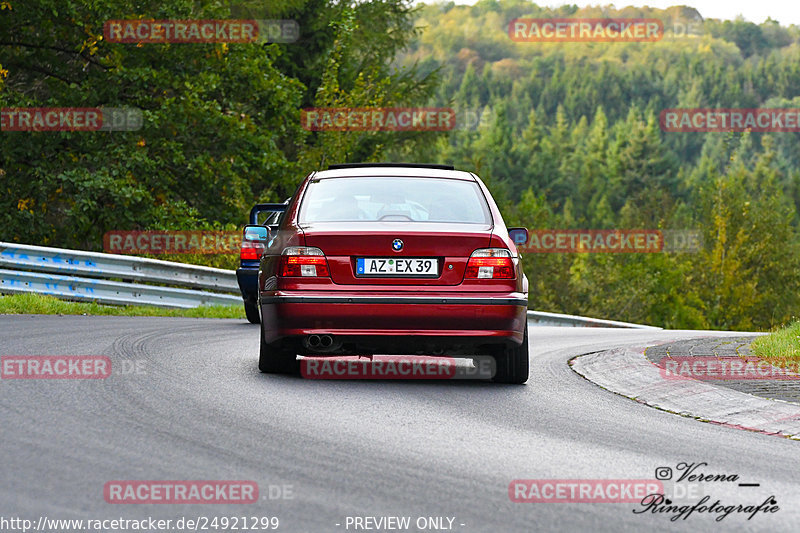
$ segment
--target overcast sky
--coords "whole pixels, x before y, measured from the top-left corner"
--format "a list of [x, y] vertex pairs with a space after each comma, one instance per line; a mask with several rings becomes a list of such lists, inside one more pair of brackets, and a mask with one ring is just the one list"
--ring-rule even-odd
[[[592, 5], [605, 5], [612, 4], [618, 8], [624, 7], [629, 5], [665, 8], [676, 5], [686, 5], [696, 8], [704, 18], [734, 19], [741, 14], [746, 20], [757, 23], [761, 23], [769, 17], [785, 26], [793, 24], [800, 25], [800, 0], [689, 0], [682, 2], [674, 0], [670, 1], [652, 0], [613, 2], [609, 1], [578, 1], [564, 2], [543, 0], [535, 3], [545, 6], [555, 6], [575, 4], [579, 6]], [[456, 4], [472, 5], [476, 0], [454, 0]], [[436, 3], [436, 0], [429, 0], [425, 3]]]

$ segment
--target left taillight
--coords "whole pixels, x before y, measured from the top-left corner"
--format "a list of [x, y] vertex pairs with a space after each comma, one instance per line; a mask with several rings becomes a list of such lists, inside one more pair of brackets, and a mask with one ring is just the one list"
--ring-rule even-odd
[[511, 254], [509, 250], [500, 248], [487, 248], [485, 249], [479, 249], [474, 251], [468, 261], [465, 273], [465, 278], [470, 279], [515, 279], [514, 267]]
[[240, 260], [260, 260], [264, 252], [265, 248], [264, 244], [260, 242], [256, 242], [245, 240], [243, 240], [241, 245], [240, 254]]
[[281, 258], [280, 276], [287, 277], [329, 277], [330, 275], [327, 260], [323, 252], [319, 248], [311, 247], [287, 247], [283, 252]]

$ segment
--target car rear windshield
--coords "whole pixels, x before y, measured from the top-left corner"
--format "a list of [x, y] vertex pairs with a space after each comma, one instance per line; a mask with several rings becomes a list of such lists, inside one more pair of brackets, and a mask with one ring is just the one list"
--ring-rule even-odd
[[301, 223], [323, 222], [394, 221], [433, 222], [476, 224], [491, 224], [491, 218], [486, 201], [477, 183], [472, 181], [438, 178], [390, 177], [348, 177], [342, 178], [325, 178], [313, 180], [309, 185], [302, 201], [299, 219]]

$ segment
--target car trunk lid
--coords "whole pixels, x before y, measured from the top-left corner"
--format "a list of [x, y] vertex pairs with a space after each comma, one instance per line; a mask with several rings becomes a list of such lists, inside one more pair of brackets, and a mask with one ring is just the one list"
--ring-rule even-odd
[[[368, 222], [308, 223], [302, 226], [306, 245], [319, 248], [324, 252], [330, 265], [332, 281], [338, 284], [373, 285], [457, 285], [462, 281], [468, 258], [475, 249], [486, 248], [491, 244], [492, 225], [450, 223]], [[394, 261], [398, 259], [436, 259], [436, 275], [412, 273], [404, 276], [396, 273], [367, 275], [357, 273], [360, 258], [376, 258]], [[401, 261], [408, 268], [410, 261]], [[399, 245], [394, 242], [401, 241]]]

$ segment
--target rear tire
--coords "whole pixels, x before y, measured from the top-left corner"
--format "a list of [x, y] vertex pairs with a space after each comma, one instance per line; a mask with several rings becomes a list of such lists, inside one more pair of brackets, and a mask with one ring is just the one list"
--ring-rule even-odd
[[281, 346], [279, 342], [267, 344], [264, 339], [264, 326], [262, 322], [260, 329], [260, 346], [259, 369], [262, 373], [291, 374], [295, 375], [300, 374], [300, 362], [293, 350], [287, 350]]
[[259, 311], [257, 303], [245, 300], [244, 305], [245, 313], [248, 321], [253, 324], [257, 324], [261, 323]]
[[522, 344], [520, 346], [508, 347], [499, 347], [494, 355], [496, 363], [496, 371], [493, 381], [499, 383], [522, 384], [528, 380], [529, 374], [528, 328], [526, 323]]

